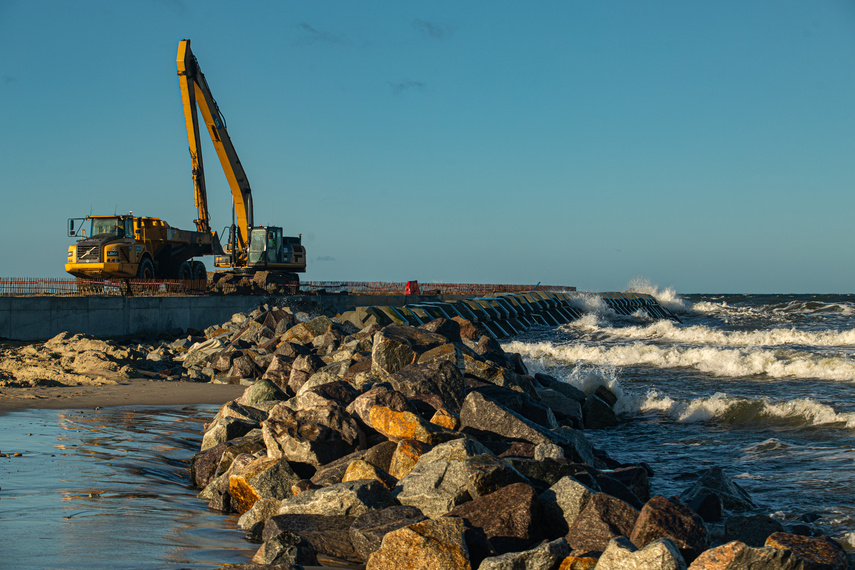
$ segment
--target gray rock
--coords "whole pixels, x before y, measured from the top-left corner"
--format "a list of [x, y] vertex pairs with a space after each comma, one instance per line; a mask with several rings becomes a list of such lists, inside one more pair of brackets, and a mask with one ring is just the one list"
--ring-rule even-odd
[[355, 519], [349, 530], [351, 542], [355, 550], [363, 560], [367, 560], [370, 554], [379, 549], [384, 536], [393, 530], [427, 519], [418, 508], [407, 506], [392, 506], [384, 509], [368, 511]]
[[547, 532], [547, 536], [551, 538], [566, 535], [570, 527], [582, 511], [587, 503], [594, 495], [593, 491], [570, 476], [566, 475], [539, 496], [543, 511], [544, 525]]
[[478, 567], [478, 570], [551, 570], [558, 567], [562, 560], [570, 555], [570, 549], [566, 541], [563, 537], [540, 545], [532, 549], [520, 552], [511, 552], [497, 556], [485, 558]]
[[340, 516], [357, 517], [370, 510], [378, 510], [393, 506], [396, 502], [389, 490], [378, 480], [361, 480], [339, 483], [317, 489], [307, 490], [289, 499], [282, 501], [278, 514], [311, 514], [329, 516]]
[[617, 417], [613, 409], [603, 400], [595, 394], [591, 394], [586, 398], [585, 402], [582, 406], [582, 411], [585, 427], [589, 429], [596, 429], [618, 425]]
[[465, 395], [465, 385], [463, 377], [456, 365], [446, 360], [438, 360], [423, 364], [410, 364], [390, 375], [389, 381], [394, 388], [408, 398], [424, 395], [436, 396], [441, 400], [443, 408], [453, 413], [458, 414]]
[[252, 559], [253, 564], [270, 565], [279, 565], [283, 564], [296, 565], [318, 565], [316, 553], [309, 543], [296, 534], [288, 532], [283, 532], [263, 544]]
[[563, 421], [570, 422], [576, 427], [582, 427], [582, 408], [578, 401], [570, 398], [556, 390], [548, 388], [541, 388], [536, 390], [541, 402], [552, 410], [556, 417]]
[[278, 499], [260, 499], [250, 509], [240, 516], [237, 525], [240, 528], [247, 531], [247, 539], [253, 542], [261, 542], [261, 533], [266, 522], [269, 518], [277, 514], [281, 501]]
[[736, 540], [754, 547], [761, 547], [765, 546], [766, 539], [775, 532], [782, 532], [784, 529], [780, 522], [766, 515], [758, 514], [754, 515], [736, 515], [725, 518], [725, 539], [727, 542]]
[[419, 509], [428, 517], [435, 518], [442, 516], [453, 508], [471, 499], [468, 489], [468, 475], [463, 462], [455, 460], [436, 460], [423, 463], [424, 454], [419, 460], [411, 472], [405, 477], [398, 481], [394, 491], [395, 497], [401, 504], [415, 507]]
[[364, 570], [381, 570], [410, 568], [443, 569], [467, 569], [472, 567], [464, 534], [464, 524], [461, 518], [453, 517], [444, 517], [437, 520], [426, 520], [392, 531], [385, 536], [379, 549], [370, 555]]
[[217, 422], [205, 432], [201, 446], [203, 451], [232, 439], [246, 435], [252, 430], [258, 427], [258, 423], [231, 417], [224, 418]]
[[541, 373], [535, 373], [535, 379], [545, 388], [555, 390], [572, 399], [580, 403], [584, 402], [587, 396], [585, 392], [569, 383], [560, 380], [552, 376]]
[[602, 493], [596, 493], [587, 502], [581, 513], [577, 516], [570, 526], [567, 536], [567, 541], [573, 549], [584, 550], [604, 550], [611, 539], [620, 536], [629, 536], [639, 515], [639, 511], [618, 498]]
[[392, 324], [385, 327], [375, 334], [372, 351], [372, 372], [382, 378], [387, 378], [407, 365], [415, 362], [418, 355], [447, 342], [445, 338], [438, 334], [405, 325]]
[[563, 446], [566, 455], [572, 459], [577, 453], [583, 461], [593, 460], [593, 452], [590, 444], [581, 432], [565, 427], [554, 430], [550, 430], [531, 421], [475, 391], [471, 391], [466, 397], [460, 412], [461, 432], [472, 433], [476, 436], [495, 434], [504, 438], [524, 440], [535, 444], [551, 443]]
[[279, 404], [271, 410], [267, 420], [262, 423], [262, 430], [269, 457], [284, 457], [288, 460], [318, 466], [329, 463], [354, 451], [363, 436], [355, 422], [344, 410], [341, 406], [331, 405], [325, 407], [294, 411], [284, 404]]
[[287, 395], [275, 384], [269, 380], [261, 379], [253, 383], [253, 385], [246, 389], [241, 397], [237, 400], [239, 404], [253, 407], [261, 402], [270, 401], [287, 400]]
[[298, 536], [310, 544], [316, 553], [354, 562], [361, 562], [351, 543], [349, 535], [349, 529], [356, 517], [338, 516], [312, 515], [308, 514], [298, 515], [274, 515], [266, 521], [262, 534], [262, 540], [266, 543], [273, 540], [278, 536], [284, 533], [290, 533]]
[[550, 443], [540, 443], [535, 446], [534, 453], [534, 459], [538, 461], [548, 458], [559, 460], [564, 459], [564, 449], [557, 445]]
[[685, 570], [688, 566], [672, 541], [668, 539], [661, 539], [651, 543], [640, 551], [625, 537], [621, 536], [611, 539], [599, 559], [596, 566], [597, 570], [624, 570], [630, 568], [637, 570]]
[[748, 493], [725, 475], [721, 467], [716, 466], [701, 472], [698, 480], [690, 487], [680, 494], [681, 501], [687, 503], [699, 496], [709, 493], [714, 494], [720, 498], [725, 509], [735, 512], [742, 512], [754, 509], [758, 506], [752, 501]]

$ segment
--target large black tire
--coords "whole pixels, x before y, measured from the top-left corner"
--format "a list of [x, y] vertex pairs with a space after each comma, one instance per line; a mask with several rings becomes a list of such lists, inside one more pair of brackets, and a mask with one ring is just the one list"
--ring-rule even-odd
[[204, 263], [200, 261], [192, 261], [192, 276], [193, 280], [200, 281], [207, 281], [207, 271]]
[[151, 280], [155, 278], [155, 268], [153, 263], [150, 258], [146, 257], [147, 258], [142, 259], [138, 266], [137, 277], [141, 279], [147, 280]]
[[191, 261], [188, 260], [183, 262], [179, 267], [177, 276], [179, 280], [185, 281], [189, 281], [194, 278], [193, 271], [193, 267]]

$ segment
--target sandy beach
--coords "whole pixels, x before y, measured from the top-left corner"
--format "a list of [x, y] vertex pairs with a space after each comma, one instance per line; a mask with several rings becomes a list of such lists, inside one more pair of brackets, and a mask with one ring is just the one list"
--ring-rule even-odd
[[168, 381], [139, 378], [121, 380], [116, 383], [97, 385], [16, 387], [0, 387], [0, 413], [22, 409], [71, 409], [134, 405], [160, 405], [165, 406], [195, 404], [221, 404], [238, 397], [245, 391], [246, 386], [174, 381]]

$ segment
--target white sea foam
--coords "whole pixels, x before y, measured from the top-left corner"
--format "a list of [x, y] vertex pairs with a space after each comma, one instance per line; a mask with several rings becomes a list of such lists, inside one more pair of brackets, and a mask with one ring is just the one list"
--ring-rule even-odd
[[722, 393], [717, 393], [712, 396], [685, 401], [676, 401], [669, 397], [661, 395], [656, 390], [650, 390], [645, 396], [635, 399], [633, 403], [639, 412], [657, 412], [665, 414], [680, 422], [703, 422], [716, 421], [731, 424], [769, 423], [802, 426], [837, 426], [855, 429], [855, 413], [838, 413], [832, 407], [808, 398], [803, 398], [774, 402], [767, 399], [751, 399], [732, 397]]
[[507, 351], [519, 353], [529, 359], [542, 361], [546, 365], [570, 365], [583, 362], [600, 366], [650, 366], [660, 368], [689, 368], [720, 377], [739, 377], [765, 375], [774, 378], [814, 378], [841, 381], [855, 381], [855, 362], [850, 356], [822, 356], [788, 349], [746, 348], [722, 348], [709, 346], [691, 347], [664, 347], [638, 342], [619, 346], [591, 345], [580, 343], [558, 345], [550, 342], [527, 343], [514, 340], [505, 346]]
[[685, 314], [691, 312], [691, 308], [686, 303], [676, 292], [674, 288], [667, 288], [661, 289], [656, 285], [644, 278], [640, 277], [636, 277], [630, 281], [627, 287], [627, 292], [644, 293], [649, 294], [655, 298], [659, 304], [667, 309], [674, 314]]
[[720, 331], [702, 325], [680, 326], [668, 320], [660, 320], [644, 326], [609, 327], [604, 325], [599, 318], [593, 319], [582, 318], [565, 325], [568, 328], [607, 334], [615, 338], [634, 340], [665, 341], [689, 344], [739, 347], [776, 346], [799, 345], [827, 347], [844, 346], [855, 346], [855, 328], [841, 331], [834, 330], [816, 331], [802, 331], [791, 328], [773, 328], [765, 330], [739, 331]]

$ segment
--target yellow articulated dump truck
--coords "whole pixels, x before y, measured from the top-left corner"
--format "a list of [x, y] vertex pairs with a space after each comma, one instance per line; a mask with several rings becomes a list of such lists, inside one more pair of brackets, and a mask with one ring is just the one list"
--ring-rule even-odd
[[69, 237], [78, 237], [78, 242], [68, 248], [65, 270], [79, 279], [106, 280], [133, 278], [150, 279], [206, 279], [206, 269], [204, 263], [191, 259], [197, 256], [223, 254], [216, 232], [188, 231], [170, 227], [166, 222], [157, 218], [130, 215], [96, 216], [69, 219], [68, 224]]

